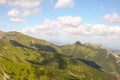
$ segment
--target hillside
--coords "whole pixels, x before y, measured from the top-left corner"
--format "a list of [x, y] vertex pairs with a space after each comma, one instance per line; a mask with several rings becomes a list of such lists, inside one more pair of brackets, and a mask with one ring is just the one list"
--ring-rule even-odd
[[0, 40], [2, 38], [5, 33], [6, 32], [0, 31]]
[[[14, 31], [10, 31], [12, 32], [8, 32], [4, 34], [1, 38], [1, 40], [5, 40], [10, 42], [11, 43], [16, 46], [20, 46], [25, 45], [23, 46], [27, 47], [38, 50], [40, 49], [43, 50], [47, 50], [53, 52], [57, 52], [58, 51], [59, 52], [60, 51], [58, 47], [55, 45], [51, 43], [41, 39], [37, 39], [29, 36], [27, 35], [25, 35], [21, 33]], [[18, 45], [21, 44], [23, 45]]]
[[[62, 49], [55, 45], [44, 40], [37, 39], [20, 33], [18, 32], [9, 32], [2, 34], [2, 36], [0, 42], [0, 80], [40, 80], [117, 80], [115, 76], [109, 73], [89, 66], [82, 61], [74, 59], [70, 57], [68, 57], [60, 53], [64, 52], [62, 46]], [[67, 52], [66, 54], [68, 54]], [[93, 56], [92, 54], [91, 56]], [[87, 52], [86, 53], [87, 55]]]
[[[62, 54], [72, 57], [75, 59], [77, 59], [86, 63], [85, 61], [86, 60], [90, 62], [88, 63], [87, 64], [94, 67], [99, 68], [104, 71], [110, 72], [114, 74], [120, 74], [120, 56], [119, 56], [116, 54], [112, 53], [112, 52], [101, 45], [91, 43], [87, 43], [85, 44], [74, 44], [62, 46], [60, 47], [62, 50]], [[91, 65], [91, 63], [95, 63], [97, 65], [99, 66], [97, 66]]]

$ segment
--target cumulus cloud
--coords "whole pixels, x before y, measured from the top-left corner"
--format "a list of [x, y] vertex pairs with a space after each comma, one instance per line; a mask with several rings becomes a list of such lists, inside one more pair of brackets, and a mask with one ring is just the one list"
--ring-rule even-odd
[[59, 17], [58, 20], [58, 22], [64, 26], [68, 26], [75, 27], [79, 26], [82, 22], [82, 19], [79, 17], [66, 16], [62, 16], [64, 17]]
[[74, 0], [58, 0], [56, 4], [55, 3], [55, 8], [64, 8], [73, 7], [74, 5]]
[[13, 9], [8, 12], [8, 16], [10, 17], [10, 21], [15, 22], [26, 22], [25, 16], [22, 15], [20, 11], [16, 9]]
[[0, 0], [0, 4], [2, 4], [6, 3], [6, 0]]
[[7, 3], [8, 1], [8, 5], [14, 6], [24, 9], [30, 9], [34, 8], [39, 7], [39, 6], [41, 2], [41, 0], [8, 0]]
[[11, 10], [7, 12], [9, 13], [7, 13], [10, 18], [10, 21], [15, 22], [26, 22], [28, 20], [26, 18], [30, 16], [31, 15], [33, 15], [39, 11], [38, 9], [35, 9], [31, 11], [29, 10], [24, 11], [16, 9], [11, 9]]
[[52, 37], [52, 39], [55, 39], [68, 38], [68, 40], [72, 40], [76, 38], [73, 37], [78, 37], [75, 39], [80, 39], [82, 37], [98, 38], [114, 39], [116, 39], [120, 38], [120, 26], [108, 26], [104, 24], [98, 24], [94, 25], [88, 24], [82, 24], [82, 19], [79, 17], [65, 16], [61, 16], [63, 17], [60, 17], [56, 20], [47, 20], [41, 25], [39, 25], [33, 28], [29, 27], [26, 28], [22, 30], [23, 33], [33, 36], [41, 38], [48, 38]]
[[38, 13], [40, 9], [39, 10], [40, 6], [40, 5], [42, 1], [42, 0], [0, 0], [0, 4], [7, 6], [8, 6], [12, 9], [8, 11], [8, 16], [9, 16], [11, 21], [14, 22], [26, 22], [27, 21], [27, 17], [34, 15]]
[[113, 13], [111, 14], [107, 14], [103, 16], [103, 19], [107, 21], [109, 24], [120, 23], [120, 15], [117, 14], [117, 13]]
[[[0, 4], [6, 6], [8, 6], [10, 9], [7, 14], [8, 14], [8, 15], [10, 19], [10, 21], [15, 22], [27, 22], [28, 17], [34, 15], [38, 14], [40, 11], [40, 7], [43, 0], [0, 0]], [[55, 8], [62, 8], [73, 7], [74, 5], [74, 0], [58, 0], [56, 4], [55, 3]]]

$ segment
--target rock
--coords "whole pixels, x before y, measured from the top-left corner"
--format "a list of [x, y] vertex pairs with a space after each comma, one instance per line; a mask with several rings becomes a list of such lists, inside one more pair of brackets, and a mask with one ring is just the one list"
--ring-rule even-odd
[[82, 42], [78, 41], [74, 43], [77, 44], [81, 45], [81, 43]]

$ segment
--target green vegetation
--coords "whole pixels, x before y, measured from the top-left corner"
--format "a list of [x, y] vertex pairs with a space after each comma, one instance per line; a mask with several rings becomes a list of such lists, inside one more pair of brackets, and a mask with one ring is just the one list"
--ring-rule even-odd
[[[82, 46], [81, 44], [79, 45], [70, 46], [70, 48], [69, 50], [69, 46], [59, 47], [46, 41], [33, 38], [22, 34], [17, 32], [11, 32], [4, 34], [0, 41], [0, 80], [6, 79], [10, 80], [14, 79], [12, 80], [117, 80], [115, 76], [114, 75], [97, 69], [90, 66], [89, 66], [78, 59], [79, 60], [77, 60], [73, 58], [78, 58], [82, 55], [82, 59], [88, 59], [93, 60], [92, 58], [96, 56], [96, 51], [93, 50], [93, 51], [89, 48]], [[82, 53], [80, 56], [77, 54], [74, 56], [71, 54], [77, 51], [76, 53]], [[70, 57], [66, 56], [68, 53]], [[66, 55], [61, 54], [62, 52]], [[87, 55], [88, 53], [92, 53], [88, 55]], [[85, 49], [86, 51], [86, 52], [84, 51]], [[85, 56], [86, 54], [87, 56], [87, 57]], [[80, 51], [79, 49], [80, 47]]]
[[92, 44], [88, 43], [90, 44], [75, 45], [77, 44], [63, 46], [59, 47], [62, 49], [62, 54], [72, 57], [72, 58], [81, 60], [81, 59], [93, 62], [100, 66], [101, 67], [101, 71], [102, 70], [116, 74], [120, 74], [120, 68], [119, 70], [120, 66], [120, 63], [117, 62], [120, 60], [120, 58], [115, 57], [119, 55], [115, 54], [114, 54], [109, 51], [105, 48], [104, 48], [100, 45]]

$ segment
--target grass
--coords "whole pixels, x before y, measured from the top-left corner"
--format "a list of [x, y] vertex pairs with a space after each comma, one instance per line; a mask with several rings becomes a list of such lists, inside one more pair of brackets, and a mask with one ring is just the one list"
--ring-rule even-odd
[[[103, 72], [94, 68], [93, 68], [82, 62], [72, 58], [59, 53], [69, 54], [69, 56], [72, 56], [75, 58], [81, 57], [82, 58], [93, 60], [93, 56], [94, 58], [96, 55], [96, 51], [91, 49], [84, 46], [73, 45], [69, 46], [60, 47], [60, 48], [50, 43], [43, 40], [39, 40], [22, 34], [14, 32], [10, 32], [8, 36], [8, 34], [5, 35], [6, 39], [4, 37], [4, 40], [0, 40], [0, 78], [2, 78], [4, 76], [2, 72], [5, 72], [8, 76], [9, 74], [10, 79], [19, 80], [116, 80], [115, 76], [109, 73]], [[45, 47], [44, 49], [44, 50], [39, 49], [39, 46], [38, 49], [32, 49], [28, 42], [32, 40], [34, 40], [34, 42]], [[46, 48], [45, 46], [49, 46], [56, 50], [58, 52], [53, 52], [45, 49], [49, 49], [50, 48]], [[10, 38], [11, 39], [17, 42], [17, 46], [9, 42]], [[78, 53], [83, 53], [79, 55]], [[19, 46], [18, 44], [19, 42]], [[89, 53], [91, 54], [88, 54]], [[74, 53], [74, 56], [73, 55]]]

